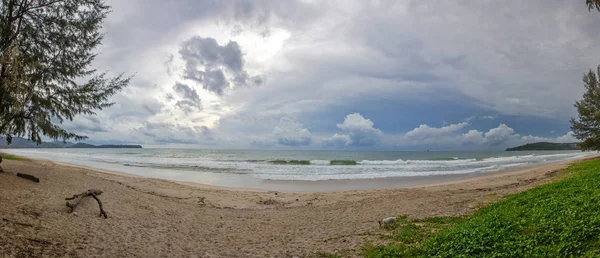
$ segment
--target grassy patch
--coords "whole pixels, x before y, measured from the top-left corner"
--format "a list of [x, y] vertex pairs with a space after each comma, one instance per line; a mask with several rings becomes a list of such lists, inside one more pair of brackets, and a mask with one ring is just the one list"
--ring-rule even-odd
[[19, 161], [24, 160], [26, 159], [14, 156], [2, 154], [0, 154], [0, 156], [1, 156], [3, 160], [14, 160]]
[[385, 225], [385, 229], [389, 232], [386, 234], [381, 234], [381, 238], [392, 240], [393, 243], [388, 245], [375, 245], [371, 243], [367, 243], [362, 247], [362, 251], [365, 257], [421, 257], [427, 255], [426, 250], [422, 247], [421, 243], [443, 228], [451, 226], [463, 221], [463, 217], [435, 217], [420, 219], [408, 219], [407, 216], [399, 216], [396, 223]]
[[479, 210], [467, 218], [430, 218], [407, 221], [399, 220], [390, 237], [395, 243], [383, 246], [365, 244], [364, 253], [366, 257], [598, 257], [600, 253], [600, 160], [591, 160], [573, 164], [562, 173], [565, 179], [548, 184], [520, 193], [509, 196], [504, 200]]
[[354, 160], [331, 160], [330, 163], [330, 165], [357, 165], [357, 162]]

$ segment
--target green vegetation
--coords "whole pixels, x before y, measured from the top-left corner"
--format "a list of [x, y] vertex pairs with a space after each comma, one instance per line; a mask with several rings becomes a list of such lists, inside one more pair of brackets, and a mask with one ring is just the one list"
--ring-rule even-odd
[[10, 146], [7, 142], [3, 137], [0, 137], [0, 149], [7, 148], [142, 148], [142, 145], [94, 145], [83, 143], [75, 143], [66, 141], [42, 142], [38, 144], [27, 139], [19, 137], [13, 137]]
[[42, 134], [53, 140], [65, 140], [70, 139], [81, 140], [87, 137], [66, 130], [62, 125], [65, 120], [71, 120], [78, 115], [93, 115], [98, 111], [113, 105], [108, 99], [129, 84], [130, 79], [119, 75], [111, 78], [106, 72], [100, 72], [90, 67], [96, 55], [95, 48], [100, 45], [103, 37], [102, 22], [110, 11], [110, 7], [102, 0], [76, 0], [64, 1], [42, 0], [3, 0], [0, 6], [0, 135], [5, 137], [6, 142], [10, 144], [13, 137], [27, 137], [40, 145]]
[[398, 222], [388, 227], [391, 233], [383, 237], [393, 239], [393, 243], [386, 245], [365, 244], [363, 248], [365, 257], [596, 257], [600, 256], [600, 183], [600, 160], [578, 162], [563, 171], [565, 179], [538, 187], [524, 192], [508, 196], [505, 200], [481, 209], [466, 218], [439, 217], [413, 220], [408, 220], [404, 217], [399, 218]]
[[589, 10], [591, 11], [593, 9], [598, 9], [596, 10], [600, 11], [600, 0], [586, 0], [586, 4], [587, 4]]
[[598, 78], [600, 75], [600, 66], [598, 66], [596, 74], [591, 70], [583, 76], [585, 91], [581, 100], [576, 102], [575, 106], [577, 109], [578, 115], [577, 119], [573, 118], [570, 121], [573, 134], [576, 138], [583, 141], [580, 145], [582, 150], [600, 150], [600, 116], [597, 114], [600, 112], [600, 108], [597, 104], [600, 100], [600, 95], [597, 93], [600, 92], [600, 82]]
[[330, 163], [330, 165], [357, 165], [357, 162], [354, 160], [331, 160]]
[[310, 165], [310, 161], [308, 160], [292, 160], [288, 161], [284, 160], [271, 160], [273, 161], [269, 161], [269, 163], [281, 165]]
[[14, 160], [19, 161], [24, 160], [26, 159], [14, 156], [2, 154], [3, 155], [0, 155], [1, 156], [3, 160]]
[[461, 217], [433, 217], [421, 219], [414, 219], [410, 220], [405, 216], [399, 216], [396, 223], [385, 225], [385, 229], [389, 231], [389, 234], [380, 235], [382, 239], [392, 239], [394, 243], [384, 246], [367, 243], [363, 246], [362, 251], [366, 257], [422, 257], [427, 255], [427, 253], [420, 243], [439, 232], [440, 230], [457, 224], [465, 219]]
[[533, 143], [522, 145], [517, 147], [511, 148], [506, 149], [506, 151], [524, 151], [545, 150], [578, 150], [582, 149], [580, 148], [578, 143], [560, 143], [540, 142], [536, 142], [538, 143]]

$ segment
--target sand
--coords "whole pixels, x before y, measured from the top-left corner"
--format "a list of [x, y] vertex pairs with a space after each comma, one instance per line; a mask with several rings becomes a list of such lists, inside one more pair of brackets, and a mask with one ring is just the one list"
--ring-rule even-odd
[[[319, 252], [342, 252], [346, 255], [358, 255], [358, 249], [364, 240], [383, 241], [370, 235], [381, 233], [376, 220], [404, 214], [414, 218], [437, 216], [454, 216], [468, 214], [481, 207], [501, 199], [506, 195], [523, 191], [557, 178], [557, 172], [573, 161], [567, 161], [455, 181], [407, 188], [375, 190], [321, 192], [284, 192], [231, 189], [195, 184], [189, 184], [108, 172], [38, 160], [13, 161], [5, 160], [1, 165], [7, 173], [0, 173], [0, 254], [19, 257], [54, 257], [58, 256], [93, 257], [310, 257]], [[92, 199], [87, 199], [71, 214], [65, 204], [64, 198], [89, 189], [99, 189], [105, 192], [100, 196], [109, 219], [100, 218], [97, 203]], [[14, 176], [18, 171], [40, 177], [41, 183], [36, 183]]]

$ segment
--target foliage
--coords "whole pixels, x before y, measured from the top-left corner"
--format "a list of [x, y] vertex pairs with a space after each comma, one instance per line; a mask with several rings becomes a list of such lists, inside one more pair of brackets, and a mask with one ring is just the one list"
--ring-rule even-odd
[[0, 136], [5, 136], [9, 144], [13, 136], [24, 136], [40, 144], [42, 134], [52, 139], [73, 139], [80, 140], [87, 137], [68, 132], [60, 126], [66, 120], [72, 120], [74, 116], [81, 114], [92, 115], [97, 111], [112, 105], [107, 99], [118, 92], [129, 83], [130, 78], [125, 78], [121, 75], [111, 78], [105, 73], [88, 68], [96, 55], [93, 51], [101, 42], [103, 36], [100, 32], [102, 21], [111, 9], [101, 0], [2, 0], [0, 7]]
[[[431, 223], [437, 221], [441, 223], [445, 220], [449, 226], [439, 227], [439, 231], [422, 231], [415, 233], [409, 233], [420, 228], [402, 226], [398, 228], [410, 231], [391, 237], [396, 240], [393, 244], [383, 246], [365, 245], [365, 256], [370, 257], [597, 257], [600, 253], [600, 214], [598, 210], [600, 203], [600, 160], [578, 162], [566, 169], [567, 178], [520, 193], [508, 196], [506, 200], [481, 209], [466, 219], [458, 218], [447, 218], [442, 220], [436, 218], [420, 220]], [[411, 223], [419, 224], [417, 219]]]
[[586, 3], [588, 7], [588, 10], [597, 9], [599, 12], [600, 10], [600, 0], [586, 0]]
[[1, 154], [2, 159], [5, 160], [13, 160], [18, 161], [25, 160], [25, 159], [20, 157], [8, 155], [3, 154], [2, 156]]
[[600, 83], [598, 80], [598, 76], [600, 73], [600, 66], [598, 66], [597, 74], [591, 70], [583, 76], [583, 80], [585, 89], [582, 100], [576, 102], [575, 106], [578, 112], [578, 119], [572, 118], [570, 121], [573, 134], [577, 139], [584, 140], [580, 144], [581, 150], [600, 150]]
[[434, 217], [408, 220], [406, 216], [398, 216], [396, 222], [385, 226], [385, 229], [389, 231], [389, 234], [382, 235], [382, 238], [394, 240], [392, 244], [386, 245], [374, 245], [370, 243], [366, 243], [362, 249], [365, 257], [421, 257], [427, 254], [421, 243], [442, 229], [457, 224], [465, 219], [461, 217]]
[[506, 149], [506, 151], [522, 151], [543, 150], [580, 150], [578, 143], [558, 143], [542, 142], [538, 142], [536, 143], [532, 143]]

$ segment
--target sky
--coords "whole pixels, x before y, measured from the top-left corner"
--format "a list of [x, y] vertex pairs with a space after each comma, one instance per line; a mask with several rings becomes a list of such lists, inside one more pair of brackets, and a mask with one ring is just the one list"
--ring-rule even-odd
[[536, 141], [573, 142], [569, 119], [577, 115], [573, 105], [583, 94], [582, 74], [598, 66], [600, 58], [600, 13], [588, 10], [583, 0], [510, 0], [499, 2], [490, 0], [320, 1], [313, 0], [215, 1], [109, 0], [113, 10], [104, 22], [105, 37], [92, 67], [113, 75], [121, 73], [134, 76], [129, 86], [111, 99], [116, 105], [101, 111], [95, 116], [80, 116], [64, 124], [65, 129], [88, 136], [90, 143], [122, 143], [141, 144], [146, 147], [183, 148], [267, 149], [427, 150], [498, 150]]

